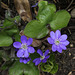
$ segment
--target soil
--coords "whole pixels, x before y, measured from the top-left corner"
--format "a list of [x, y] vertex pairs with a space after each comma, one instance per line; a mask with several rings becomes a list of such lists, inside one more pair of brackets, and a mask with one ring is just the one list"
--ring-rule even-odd
[[[56, 58], [56, 62], [59, 64], [59, 68], [56, 74], [53, 75], [75, 75], [75, 16], [72, 16], [71, 18], [69, 23], [67, 27], [66, 27], [61, 30], [62, 34], [67, 34], [68, 35], [68, 39], [70, 42], [69, 46], [67, 46], [67, 50], [63, 51], [63, 53], [61, 54], [57, 52], [55, 54]], [[72, 15], [73, 15], [74, 12], [75, 14], [75, 10], [72, 14], [72, 10], [74, 10], [75, 8], [75, 0], [45, 0], [48, 1], [50, 3], [54, 3], [56, 5], [57, 9], [58, 10], [65, 9]], [[9, 6], [12, 11], [12, 17], [17, 15], [18, 13], [16, 11], [16, 9], [15, 9], [13, 0], [5, 0], [0, 0]], [[3, 20], [5, 17], [5, 9], [0, 6], [0, 20]], [[37, 0], [29, 0], [30, 4], [30, 6], [34, 5], [39, 1]], [[3, 71], [0, 75], [3, 74], [1, 75], [6, 75], [7, 71]], [[50, 75], [52, 74], [46, 73], [42, 73], [39, 75]], [[35, 15], [34, 13], [34, 9], [32, 8], [31, 7], [32, 14]], [[21, 23], [24, 24], [23, 20]], [[8, 2], [8, 1], [9, 1], [9, 5]], [[37, 6], [36, 9], [37, 11]]]

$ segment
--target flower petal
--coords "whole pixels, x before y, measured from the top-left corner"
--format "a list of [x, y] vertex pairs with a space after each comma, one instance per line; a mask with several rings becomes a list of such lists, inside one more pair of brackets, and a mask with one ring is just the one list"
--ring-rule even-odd
[[27, 43], [27, 39], [26, 36], [22, 35], [24, 36], [21, 36], [21, 41], [23, 44]]
[[31, 6], [31, 7], [35, 7], [39, 4], [37, 2], [36, 4]]
[[57, 47], [54, 43], [52, 46], [52, 51], [55, 52], [56, 51], [56, 47]]
[[33, 64], [34, 63], [41, 58], [37, 58], [33, 60]]
[[46, 50], [44, 54], [45, 57], [49, 52], [49, 50]]
[[20, 58], [19, 62], [20, 61], [21, 64], [23, 62], [23, 58]]
[[37, 65], [41, 62], [40, 57], [35, 63], [35, 65]]
[[32, 47], [28, 47], [28, 52], [30, 53], [34, 53], [35, 51], [36, 50]]
[[62, 47], [61, 49], [58, 45], [57, 47], [57, 51], [60, 53], [62, 53]]
[[51, 56], [49, 55], [45, 57], [47, 59]]
[[19, 42], [14, 42], [13, 45], [15, 48], [21, 48], [21, 43]]
[[27, 62], [26, 58], [25, 60], [24, 58], [23, 63], [26, 64]]
[[61, 36], [60, 36], [59, 40], [61, 41], [65, 41], [67, 39], [67, 35], [65, 34]]
[[61, 33], [58, 29], [55, 33], [55, 36], [57, 40], [61, 35]]
[[21, 49], [17, 51], [17, 57], [23, 57], [24, 51], [25, 50]]
[[66, 40], [67, 41], [60, 42], [64, 45], [67, 46], [69, 43], [70, 42]]
[[33, 41], [32, 37], [31, 39], [30, 37], [27, 42], [27, 45], [31, 45]]
[[39, 49], [38, 48], [37, 53], [41, 55], [39, 56], [43, 56], [43, 52]]
[[27, 58], [27, 62], [29, 62], [31, 59], [32, 58]]
[[48, 61], [45, 59], [43, 59], [42, 62], [45, 63]]
[[24, 57], [28, 58], [29, 56], [29, 54], [27, 50], [25, 50], [24, 53]]
[[68, 49], [64, 46], [66, 45], [61, 44], [59, 46], [64, 50]]
[[53, 39], [49, 37], [48, 39], [47, 37], [47, 42], [48, 40], [49, 44], [53, 44], [54, 42], [54, 40]]
[[55, 34], [52, 30], [50, 33], [51, 38], [54, 39], [55, 39]]

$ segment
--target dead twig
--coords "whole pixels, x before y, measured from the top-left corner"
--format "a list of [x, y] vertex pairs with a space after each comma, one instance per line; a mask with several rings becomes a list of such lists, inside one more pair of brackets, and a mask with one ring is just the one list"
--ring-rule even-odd
[[6, 3], [1, 2], [1, 7], [8, 10], [9, 9], [8, 5], [4, 4]]
[[74, 0], [72, 0], [66, 9], [67, 10], [72, 4]]

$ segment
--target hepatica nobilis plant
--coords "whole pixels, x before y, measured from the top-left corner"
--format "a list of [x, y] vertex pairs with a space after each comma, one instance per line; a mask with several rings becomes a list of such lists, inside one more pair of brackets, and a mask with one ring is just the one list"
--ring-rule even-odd
[[30, 38], [27, 40], [26, 36], [22, 35], [24, 36], [21, 36], [21, 42], [23, 43], [18, 42], [14, 42], [13, 45], [14, 47], [19, 49], [17, 52], [17, 57], [21, 58], [20, 59], [20, 62], [28, 63], [27, 62], [31, 59], [27, 57], [29, 57], [29, 53], [34, 53], [35, 52], [34, 48], [30, 46], [32, 44], [33, 40], [34, 39]]
[[36, 64], [34, 65], [37, 65], [41, 62], [46, 63], [48, 58], [51, 56], [49, 54], [48, 56], [49, 50], [46, 50], [44, 54], [39, 48], [37, 51], [38, 54], [40, 54], [40, 58], [37, 58], [32, 61]]
[[22, 35], [24, 36], [21, 36], [21, 42], [23, 43], [18, 42], [14, 42], [13, 45], [15, 48], [19, 48], [18, 52], [17, 53], [17, 57], [27, 57], [25, 58], [29, 57], [29, 53], [34, 53], [35, 52], [34, 48], [30, 46], [32, 44], [33, 40], [34, 39], [30, 38], [27, 40], [26, 36]]
[[52, 51], [55, 52], [56, 50], [60, 53], [62, 53], [62, 49], [65, 50], [66, 50], [66, 47], [69, 43], [70, 42], [65, 39], [67, 39], [67, 35], [65, 34], [61, 35], [61, 33], [58, 29], [55, 33], [52, 31], [50, 32], [50, 36], [52, 37], [47, 38], [47, 40], [51, 45], [52, 43]]
[[[52, 74], [56, 73], [58, 69], [58, 64], [56, 64], [55, 59], [55, 55], [53, 55], [57, 52], [56, 51], [60, 53], [62, 53], [62, 49], [63, 50], [65, 50], [68, 48], [66, 47], [69, 43], [68, 39], [67, 41], [68, 36], [65, 34], [61, 34], [61, 29], [67, 26], [71, 16], [70, 15], [66, 10], [60, 10], [56, 11], [56, 6], [53, 4], [49, 3], [46, 1], [41, 1], [38, 3], [38, 14], [36, 15], [36, 19], [34, 20], [32, 20], [28, 23], [27, 24], [24, 29], [24, 36], [23, 34], [20, 38], [19, 32], [20, 33], [18, 28], [16, 24], [15, 26], [15, 23], [13, 23], [16, 19], [16, 23], [17, 21], [18, 23], [20, 16], [16, 16], [15, 18], [9, 20], [13, 21], [12, 20], [14, 21], [12, 22], [11, 22], [6, 19], [5, 20], [2, 27], [0, 27], [0, 28], [4, 28], [0, 33], [0, 47], [6, 46], [10, 46], [13, 43], [13, 46], [16, 48], [15, 53], [16, 51], [17, 60], [14, 59], [15, 61], [11, 67], [9, 71], [10, 75], [15, 74], [13, 73], [18, 73], [14, 75], [20, 75], [24, 73], [24, 74], [31, 75], [39, 75], [39, 71], [38, 70], [36, 66], [38, 66], [40, 66], [41, 70], [45, 72], [48, 72]], [[53, 46], [49, 49], [47, 47], [44, 49], [40, 48], [42, 47], [42, 45], [38, 47], [34, 48], [32, 44], [34, 38], [35, 45], [36, 41], [35, 43], [36, 38], [38, 41], [38, 39], [42, 40], [42, 38], [46, 38], [45, 39], [47, 43], [52, 45]], [[14, 42], [13, 41], [12, 37], [14, 37], [16, 42], [12, 43]], [[50, 32], [50, 36], [48, 38], [46, 37]], [[37, 4], [33, 6], [32, 5], [33, 9]], [[29, 39], [26, 38], [29, 37]], [[33, 67], [34, 69], [34, 70], [32, 69]], [[15, 72], [16, 69], [17, 72]], [[43, 40], [42, 43], [43, 45]], [[37, 65], [35, 66], [33, 65]], [[63, 51], [64, 52], [66, 51]], [[18, 60], [20, 61], [17, 61]], [[15, 70], [14, 69], [15, 67]]]

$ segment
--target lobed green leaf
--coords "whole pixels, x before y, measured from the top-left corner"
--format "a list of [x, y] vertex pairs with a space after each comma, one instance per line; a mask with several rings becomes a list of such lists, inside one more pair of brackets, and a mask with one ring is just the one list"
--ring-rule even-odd
[[45, 5], [44, 9], [35, 17], [42, 23], [44, 23], [44, 25], [48, 24], [48, 22], [50, 22], [52, 18], [52, 17], [54, 14], [56, 8], [55, 8], [54, 4], [47, 4], [49, 5]]
[[65, 10], [63, 10], [56, 12], [56, 13], [53, 17], [52, 21], [50, 23], [51, 28], [54, 30], [60, 29], [67, 26], [68, 23], [71, 17], [69, 13]]
[[33, 63], [27, 64], [21, 63], [18, 61], [16, 61], [9, 69], [9, 75], [24, 75], [22, 74], [27, 75], [39, 75], [39, 69], [38, 71], [37, 67], [34, 66]]
[[24, 34], [29, 37], [33, 38], [37, 38], [37, 37], [41, 31], [42, 29], [43, 27], [44, 29], [44, 26], [41, 22], [36, 20], [33, 20], [27, 24], [24, 30]]

